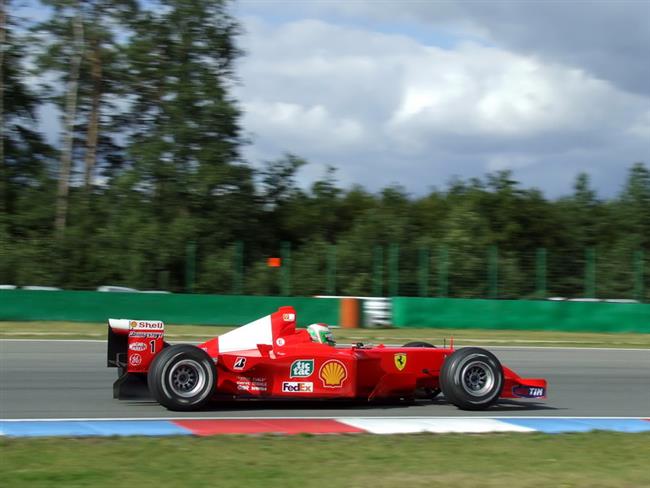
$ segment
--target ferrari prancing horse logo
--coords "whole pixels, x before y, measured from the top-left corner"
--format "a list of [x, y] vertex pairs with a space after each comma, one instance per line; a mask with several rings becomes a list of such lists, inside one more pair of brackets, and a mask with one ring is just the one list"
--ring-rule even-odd
[[401, 371], [405, 368], [407, 360], [407, 358], [406, 354], [402, 353], [396, 353], [394, 356], [394, 361], [396, 368], [400, 371]]

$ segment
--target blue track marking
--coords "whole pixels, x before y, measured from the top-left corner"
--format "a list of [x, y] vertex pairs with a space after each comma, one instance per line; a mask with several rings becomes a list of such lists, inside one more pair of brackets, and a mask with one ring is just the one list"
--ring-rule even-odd
[[[0, 420], [0, 435], [11, 437], [85, 437], [115, 436], [160, 436], [193, 435], [190, 430], [182, 427], [172, 420], [145, 420], [123, 419], [85, 420], [22, 420], [16, 421]], [[586, 432], [597, 430], [622, 432], [627, 433], [650, 432], [650, 421], [640, 419], [602, 418], [507, 418], [499, 417], [491, 420], [521, 427], [526, 427], [542, 433], [553, 433]], [[385, 421], [392, 425], [404, 421], [405, 426], [411, 424], [414, 419], [404, 418], [375, 418], [374, 423]], [[453, 418], [454, 423], [461, 419], [467, 426], [467, 431], [472, 433], [472, 421], [479, 423], [484, 422], [486, 418]], [[444, 418], [434, 419], [444, 422]]]
[[632, 433], [650, 431], [650, 422], [645, 420], [635, 419], [593, 418], [569, 418], [565, 419], [559, 418], [513, 418], [503, 419], [502, 417], [501, 421], [524, 427], [528, 427], [544, 433], [586, 432], [597, 430], [612, 431]]
[[61, 436], [71, 437], [84, 436], [157, 436], [190, 435], [190, 431], [179, 426], [170, 421], [165, 420], [159, 421], [118, 420], [96, 421], [85, 421], [20, 421], [14, 422], [0, 421], [0, 433], [6, 436], [15, 437], [38, 437]]

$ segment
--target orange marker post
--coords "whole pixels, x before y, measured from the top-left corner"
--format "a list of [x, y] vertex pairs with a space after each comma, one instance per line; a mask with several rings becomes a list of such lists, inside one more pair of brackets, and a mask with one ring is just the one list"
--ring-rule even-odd
[[340, 298], [340, 310], [339, 325], [343, 328], [360, 328], [360, 300], [356, 298]]

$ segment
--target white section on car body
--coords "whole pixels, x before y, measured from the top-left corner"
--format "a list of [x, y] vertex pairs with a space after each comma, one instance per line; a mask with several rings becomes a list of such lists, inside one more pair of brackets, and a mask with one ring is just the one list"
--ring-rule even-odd
[[219, 336], [218, 340], [219, 352], [222, 353], [244, 350], [256, 349], [258, 344], [273, 345], [273, 337], [271, 315], [268, 315], [259, 319]]

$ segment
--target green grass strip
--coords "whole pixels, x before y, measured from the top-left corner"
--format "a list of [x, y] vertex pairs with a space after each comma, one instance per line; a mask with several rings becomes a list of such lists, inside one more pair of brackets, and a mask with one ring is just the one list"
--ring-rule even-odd
[[6, 487], [135, 487], [139, 486], [247, 488], [264, 487], [370, 487], [377, 488], [455, 486], [478, 488], [500, 488], [507, 486], [526, 488], [559, 488], [648, 487], [650, 483], [647, 454], [650, 443], [650, 434], [596, 433], [549, 435], [542, 434], [430, 435], [374, 436], [370, 435], [259, 437], [228, 436], [204, 438], [189, 437], [147, 438], [35, 439], [0, 439], [0, 479]]
[[[411, 341], [427, 341], [439, 346], [453, 337], [456, 345], [494, 345], [527, 346], [602, 347], [631, 348], [650, 348], [650, 334], [634, 333], [609, 334], [605, 333], [580, 333], [545, 331], [499, 330], [471, 329], [452, 329], [411, 328], [407, 329], [335, 329], [335, 335], [339, 343], [369, 342], [380, 343], [401, 344]], [[104, 339], [106, 335], [106, 325], [93, 323], [61, 322], [0, 322], [0, 338], [7, 339], [13, 338], [72, 339]], [[166, 337], [173, 342], [192, 341], [202, 341], [228, 331], [232, 327], [181, 325], [167, 324]]]

